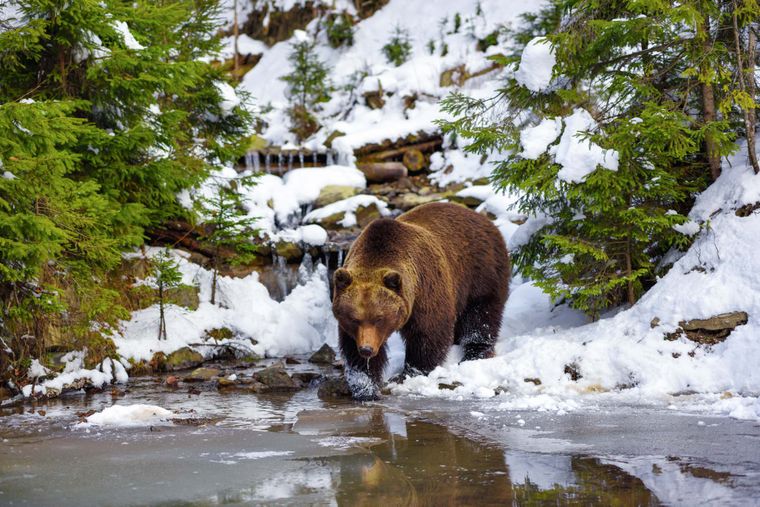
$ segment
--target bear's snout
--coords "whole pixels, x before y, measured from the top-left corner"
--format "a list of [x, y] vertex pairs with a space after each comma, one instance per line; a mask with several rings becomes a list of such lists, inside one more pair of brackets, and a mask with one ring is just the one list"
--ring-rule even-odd
[[357, 349], [360, 355], [367, 359], [376, 356], [384, 341], [383, 337], [379, 330], [374, 326], [361, 325], [358, 329], [357, 335], [356, 337]]

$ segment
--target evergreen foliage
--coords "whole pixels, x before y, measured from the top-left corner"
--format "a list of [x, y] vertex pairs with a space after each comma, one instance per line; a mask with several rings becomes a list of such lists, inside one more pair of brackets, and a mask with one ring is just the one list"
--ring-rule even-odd
[[289, 58], [293, 71], [289, 74], [281, 78], [288, 84], [287, 95], [291, 104], [288, 112], [291, 122], [291, 131], [296, 134], [299, 142], [305, 139], [318, 130], [319, 126], [316, 118], [312, 113], [320, 104], [330, 100], [331, 85], [328, 76], [328, 71], [323, 62], [320, 61], [315, 51], [315, 41], [311, 39], [304, 33], [302, 38], [297, 38], [292, 44]]
[[[256, 247], [249, 239], [257, 233], [251, 228], [256, 219], [248, 216], [243, 206], [243, 198], [237, 189], [218, 181], [214, 186], [212, 196], [199, 195], [196, 200], [196, 208], [200, 216], [204, 218], [205, 229], [200, 239], [211, 247], [213, 252], [212, 261], [212, 282], [211, 303], [216, 305], [217, 284], [218, 276], [223, 257], [228, 257], [234, 265], [249, 262], [256, 251]], [[251, 178], [244, 178], [236, 181], [237, 184], [244, 185], [252, 184]]]
[[354, 42], [354, 29], [352, 17], [346, 13], [332, 14], [326, 19], [326, 33], [328, 41], [331, 47], [336, 48], [344, 46], [352, 46]]
[[[518, 62], [521, 47], [536, 36], [547, 36], [556, 58], [553, 83], [546, 89], [534, 93], [511, 77], [496, 98], [479, 101], [455, 94], [444, 100], [444, 108], [456, 118], [442, 124], [444, 130], [470, 140], [467, 150], [484, 154], [497, 150], [504, 154], [493, 174], [494, 182], [503, 189], [520, 193], [518, 210], [533, 218], [537, 232], [513, 252], [517, 268], [557, 299], [564, 300], [596, 317], [606, 309], [622, 303], [633, 303], [653, 281], [657, 268], [671, 249], [687, 247], [691, 237], [680, 232], [693, 197], [715, 174], [712, 160], [733, 152], [735, 132], [739, 129], [738, 109], [749, 105], [736, 86], [737, 62], [721, 30], [731, 19], [731, 4], [694, 0], [683, 2], [587, 0], [556, 0], [541, 12], [526, 18], [524, 31], [515, 34], [518, 45], [510, 57], [493, 57], [506, 65]], [[603, 148], [616, 150], [620, 158], [617, 172], [598, 168], [580, 182], [567, 182], [557, 176], [561, 167], [553, 158], [560, 136], [537, 158], [522, 157], [521, 133], [545, 119], [566, 118], [578, 107], [590, 112], [599, 127], [581, 135]], [[715, 110], [710, 114], [709, 94], [713, 94]], [[744, 5], [758, 15], [756, 3]]]
[[117, 302], [117, 292], [104, 283], [110, 270], [119, 265], [121, 251], [143, 244], [144, 231], [170, 217], [192, 214], [178, 204], [176, 195], [201, 183], [215, 165], [233, 162], [243, 151], [253, 120], [246, 108], [232, 103], [224, 92], [224, 75], [202, 58], [219, 49], [217, 0], [128, 1], [114, 0], [10, 0], [0, 12], [0, 56], [0, 176], [0, 257], [0, 301], [3, 333], [34, 336], [43, 349], [46, 336], [53, 333], [73, 342], [91, 335], [94, 323], [113, 324], [128, 313]]
[[382, 50], [388, 62], [396, 66], [399, 66], [408, 61], [412, 53], [412, 48], [408, 31], [400, 26], [396, 26], [392, 36], [388, 43], [383, 46]]
[[180, 285], [182, 278], [178, 263], [172, 256], [167, 248], [151, 259], [151, 273], [158, 290], [159, 316], [159, 322], [158, 339], [167, 340], [167, 333], [165, 315], [165, 292]]

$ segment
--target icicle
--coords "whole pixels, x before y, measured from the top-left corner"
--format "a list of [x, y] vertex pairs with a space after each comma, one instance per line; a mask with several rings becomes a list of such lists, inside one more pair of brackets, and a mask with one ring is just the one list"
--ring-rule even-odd
[[338, 252], [337, 261], [337, 266], [338, 268], [342, 267], [343, 263], [343, 250], [339, 248]]
[[271, 174], [271, 155], [270, 153], [266, 153], [265, 158], [265, 169], [267, 174]]
[[326, 165], [329, 166], [334, 165], [334, 161], [333, 154], [332, 150], [328, 150], [326, 156]]
[[317, 153], [315, 150], [312, 154], [312, 156], [313, 166], [316, 167], [318, 166], [318, 162]]
[[294, 158], [292, 153], [289, 153], [288, 156], [288, 166], [287, 170], [289, 171], [292, 170], [293, 166], [293, 158]]
[[300, 167], [303, 169], [305, 167], [304, 162], [304, 156], [303, 152], [299, 151], [298, 154], [300, 165]]
[[280, 151], [280, 153], [278, 153], [278, 165], [277, 170], [278, 174], [282, 174], [283, 170], [283, 164], [284, 158], [283, 160], [283, 155]]
[[298, 283], [301, 285], [305, 285], [309, 280], [314, 270], [314, 265], [312, 256], [307, 252], [306, 252], [298, 269]]

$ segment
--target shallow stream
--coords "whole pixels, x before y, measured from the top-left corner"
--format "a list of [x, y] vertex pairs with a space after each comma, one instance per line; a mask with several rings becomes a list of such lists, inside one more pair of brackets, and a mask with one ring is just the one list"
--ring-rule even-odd
[[[564, 414], [500, 410], [492, 401], [451, 401], [389, 396], [374, 404], [320, 401], [313, 387], [293, 394], [219, 393], [211, 383], [167, 387], [159, 377], [133, 378], [126, 390], [122, 387], [93, 394], [75, 394], [41, 404], [6, 409], [0, 419], [0, 505], [235, 505], [239, 504], [314, 505], [644, 505], [676, 504], [755, 505], [760, 497], [760, 427], [753, 423], [625, 407]], [[112, 405], [155, 404], [173, 411], [177, 417], [163, 424], [130, 428], [81, 425], [83, 415]]]

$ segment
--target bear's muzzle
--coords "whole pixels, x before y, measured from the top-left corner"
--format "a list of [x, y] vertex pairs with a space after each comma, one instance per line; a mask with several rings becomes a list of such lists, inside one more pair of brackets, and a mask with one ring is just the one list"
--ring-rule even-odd
[[360, 355], [367, 359], [376, 356], [385, 340], [377, 327], [369, 325], [361, 325], [358, 329], [356, 339], [357, 349]]

